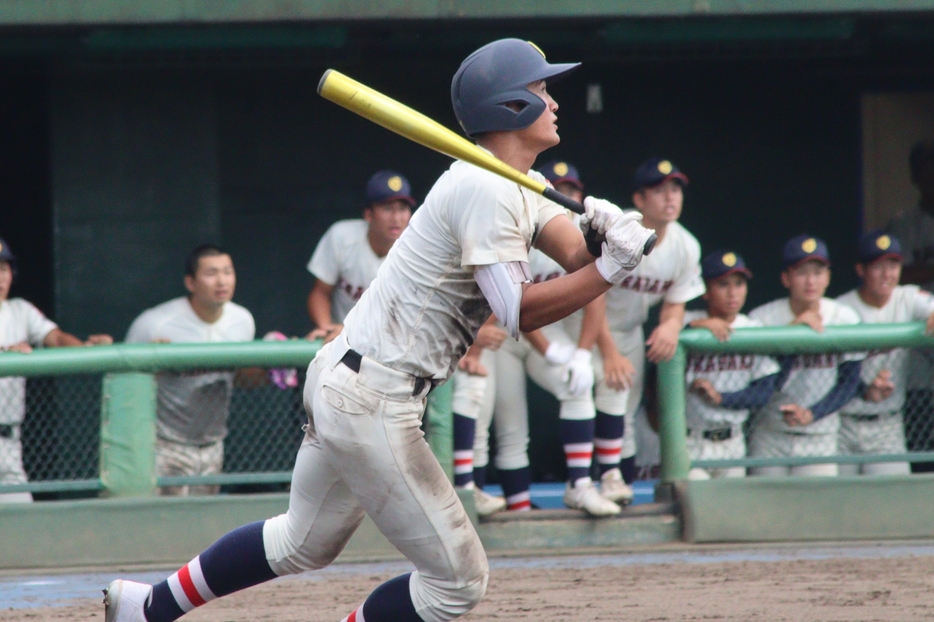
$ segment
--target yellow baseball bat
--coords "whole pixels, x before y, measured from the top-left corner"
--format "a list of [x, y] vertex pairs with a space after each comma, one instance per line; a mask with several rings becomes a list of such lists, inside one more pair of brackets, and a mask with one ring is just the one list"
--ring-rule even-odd
[[[329, 69], [323, 75], [316, 90], [322, 97], [414, 142], [453, 158], [465, 161], [519, 184], [578, 214], [584, 214], [584, 205], [515, 169], [439, 123], [385, 95], [335, 70]], [[649, 255], [657, 239], [654, 234], [645, 244], [644, 254]]]

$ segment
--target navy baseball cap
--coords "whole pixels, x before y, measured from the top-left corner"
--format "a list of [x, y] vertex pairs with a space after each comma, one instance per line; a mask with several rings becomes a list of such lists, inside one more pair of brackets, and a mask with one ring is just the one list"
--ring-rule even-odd
[[816, 260], [829, 266], [831, 262], [827, 245], [823, 240], [807, 234], [803, 234], [793, 238], [786, 243], [783, 249], [782, 256], [782, 264], [784, 270], [809, 260]]
[[742, 274], [748, 279], [752, 278], [752, 272], [747, 268], [743, 258], [740, 254], [724, 249], [719, 249], [711, 253], [704, 258], [701, 263], [702, 276], [705, 281], [712, 281], [727, 275], [737, 273]]
[[683, 186], [687, 186], [689, 183], [688, 177], [683, 173], [669, 160], [658, 158], [650, 158], [641, 164], [636, 170], [634, 180], [634, 186], [636, 190], [649, 187], [653, 187], [658, 185], [669, 179], [673, 179], [679, 182]]
[[879, 259], [886, 257], [894, 258], [900, 261], [904, 260], [899, 240], [895, 237], [880, 230], [873, 230], [863, 235], [859, 240], [857, 246], [857, 255], [860, 263], [869, 264]]
[[406, 201], [411, 207], [415, 207], [416, 201], [411, 195], [411, 188], [407, 179], [394, 171], [383, 170], [374, 174], [367, 183], [365, 192], [366, 204], [371, 205], [375, 203], [399, 199]]
[[580, 179], [578, 171], [574, 165], [564, 161], [552, 161], [545, 165], [540, 171], [549, 182], [554, 186], [556, 186], [561, 183], [568, 183], [574, 186], [579, 190], [583, 190], [583, 184]]

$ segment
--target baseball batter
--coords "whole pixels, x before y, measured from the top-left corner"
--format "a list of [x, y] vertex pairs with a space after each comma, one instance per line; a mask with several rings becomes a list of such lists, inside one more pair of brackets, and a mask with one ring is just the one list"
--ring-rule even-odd
[[[0, 351], [28, 354], [36, 347], [61, 347], [112, 344], [112, 338], [108, 335], [91, 335], [86, 342], [63, 331], [32, 304], [21, 298], [8, 298], [17, 270], [17, 260], [6, 242], [0, 238]], [[26, 412], [26, 379], [21, 377], [0, 377], [0, 462], [0, 484], [25, 484], [28, 480], [22, 461], [21, 428]], [[0, 502], [32, 502], [32, 495], [28, 492], [0, 494]]]
[[[752, 424], [749, 455], [765, 457], [826, 456], [837, 454], [838, 410], [856, 395], [859, 388], [861, 362], [865, 353], [844, 353], [807, 354], [778, 357], [781, 369], [777, 393]], [[857, 324], [860, 320], [856, 312], [847, 306], [823, 296], [830, 282], [830, 256], [824, 241], [809, 235], [800, 235], [788, 241], [783, 250], [781, 279], [790, 296], [757, 307], [748, 315], [766, 326], [806, 325], [817, 331], [823, 330], [823, 326]], [[800, 475], [835, 476], [839, 473], [837, 463], [786, 467], [782, 466], [758, 467], [751, 470], [755, 475]]]
[[412, 198], [410, 184], [404, 177], [392, 171], [376, 172], [368, 181], [365, 190], [366, 206], [363, 211], [363, 219], [342, 220], [332, 225], [320, 240], [307, 266], [308, 270], [316, 279], [307, 301], [309, 315], [316, 328], [308, 334], [309, 339], [324, 338], [326, 343], [334, 339], [342, 328], [344, 319], [376, 276], [378, 270], [393, 244], [408, 224], [416, 201]]
[[[376, 278], [346, 318], [342, 334], [321, 349], [309, 367], [304, 395], [309, 421], [294, 469], [288, 513], [231, 531], [164, 582], [154, 586], [119, 580], [111, 583], [105, 596], [106, 622], [173, 620], [211, 599], [284, 575], [324, 567], [334, 560], [367, 513], [381, 531], [417, 568], [380, 586], [344, 620], [348, 622], [443, 622], [463, 615], [477, 604], [486, 590], [488, 566], [482, 545], [452, 486], [424, 439], [419, 425], [430, 388], [449, 379], [482, 324], [494, 313], [512, 337], [558, 321], [605, 292], [638, 264], [650, 232], [610, 203], [588, 197], [581, 227], [607, 236], [595, 261], [581, 235], [557, 204], [466, 162], [455, 162], [436, 183], [387, 257]], [[516, 169], [529, 172], [538, 154], [558, 143], [556, 105], [547, 86], [575, 68], [577, 64], [549, 64], [539, 49], [528, 42], [507, 38], [487, 45], [468, 56], [456, 73], [451, 88], [455, 113], [463, 129], [483, 147]], [[534, 245], [559, 262], [570, 274], [544, 283], [530, 283], [527, 252]]]
[[[687, 360], [686, 381], [690, 389], [686, 399], [688, 450], [692, 460], [744, 458], [747, 454], [743, 426], [748, 418], [750, 409], [765, 406], [774, 391], [779, 371], [779, 365], [771, 357], [747, 354], [692, 353]], [[708, 310], [687, 311], [684, 319], [689, 327], [709, 329], [720, 341], [726, 341], [735, 329], [763, 325], [741, 313], [748, 293], [747, 280], [753, 278], [741, 255], [729, 250], [717, 250], [705, 257], [701, 264], [707, 291], [704, 295]], [[688, 478], [697, 480], [721, 477], [743, 477], [746, 473], [745, 468], [704, 469], [695, 467], [690, 470]]]
[[[837, 451], [843, 455], [903, 453], [907, 451], [903, 419], [908, 379], [909, 351], [903, 348], [869, 352], [862, 365], [861, 386], [857, 396], [841, 409]], [[859, 239], [856, 271], [862, 282], [861, 286], [839, 297], [837, 301], [856, 309], [863, 323], [890, 323], [926, 321], [929, 334], [934, 328], [934, 296], [915, 285], [898, 286], [903, 258], [900, 240], [881, 231], [871, 231]], [[908, 474], [911, 470], [906, 462], [840, 465], [840, 474]]]
[[[595, 357], [596, 388], [595, 392], [596, 416], [595, 445], [601, 480], [601, 493], [610, 500], [628, 502], [634, 497], [630, 486], [635, 476], [635, 441], [634, 416], [642, 396], [646, 358], [654, 363], [673, 357], [684, 320], [685, 303], [703, 294], [705, 290], [700, 268], [700, 244], [678, 221], [682, 211], [687, 176], [668, 160], [652, 158], [640, 165], [635, 173], [633, 201], [636, 208], [643, 216], [645, 225], [656, 230], [658, 242], [653, 253], [606, 295], [607, 328], [601, 333], [598, 343], [602, 357]], [[645, 340], [642, 327], [648, 317], [649, 308], [662, 303], [659, 324]]]
[[[236, 372], [215, 370], [192, 370], [180, 372], [162, 372], [157, 375], [156, 469], [158, 476], [188, 476], [222, 473], [230, 402]], [[131, 325], [125, 339], [126, 343], [197, 343], [251, 341], [255, 335], [254, 319], [248, 310], [232, 301], [236, 285], [236, 277], [231, 256], [217, 246], [206, 244], [195, 248], [187, 257], [184, 284], [190, 295], [176, 298], [144, 311]], [[220, 490], [218, 485], [162, 487], [159, 494], [173, 496], [215, 494]]]

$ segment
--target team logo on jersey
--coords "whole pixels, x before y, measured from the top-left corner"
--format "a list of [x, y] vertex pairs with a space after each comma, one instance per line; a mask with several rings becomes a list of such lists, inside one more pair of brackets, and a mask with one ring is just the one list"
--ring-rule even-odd
[[813, 238], [808, 238], [802, 242], [801, 248], [807, 253], [811, 253], [815, 251], [817, 247], [817, 241]]
[[891, 238], [887, 235], [881, 235], [876, 241], [876, 246], [881, 250], [887, 250], [891, 245]]
[[396, 192], [400, 191], [403, 185], [402, 179], [398, 176], [393, 176], [388, 179], [387, 185], [392, 191]]
[[722, 260], [723, 264], [728, 267], [732, 267], [736, 265], [737, 259], [736, 254], [730, 252], [723, 255]]
[[567, 164], [563, 162], [559, 162], [554, 165], [553, 169], [554, 173], [560, 177], [566, 175], [569, 170]]
[[544, 53], [537, 45], [530, 41], [526, 41], [544, 58], [546, 58], [545, 54]]
[[662, 160], [664, 161], [659, 162], [657, 166], [658, 171], [663, 174], [667, 175], [671, 173], [673, 169], [673, 166], [670, 161], [666, 160]]

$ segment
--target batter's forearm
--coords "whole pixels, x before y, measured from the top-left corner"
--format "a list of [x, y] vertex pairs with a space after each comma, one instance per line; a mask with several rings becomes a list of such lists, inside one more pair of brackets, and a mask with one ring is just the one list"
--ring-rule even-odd
[[528, 332], [541, 328], [560, 320], [586, 305], [608, 290], [612, 286], [599, 273], [594, 265], [589, 265], [580, 270], [559, 278], [524, 286], [519, 315], [520, 330]]

